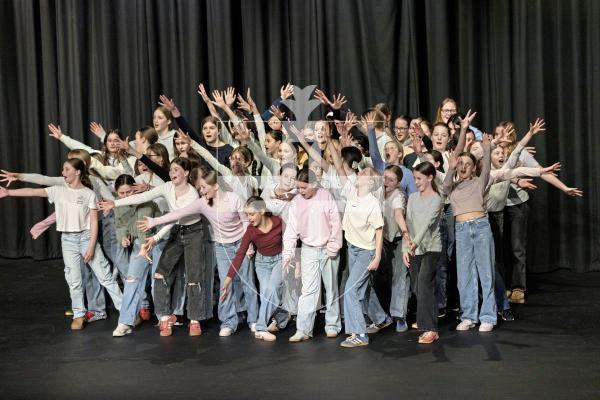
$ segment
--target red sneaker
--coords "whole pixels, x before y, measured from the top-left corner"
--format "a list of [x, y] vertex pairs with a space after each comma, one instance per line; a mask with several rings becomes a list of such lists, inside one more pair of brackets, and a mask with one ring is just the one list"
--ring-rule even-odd
[[166, 320], [162, 320], [162, 318], [159, 322], [160, 336], [171, 336], [172, 334], [172, 327], [174, 323], [175, 323], [177, 319], [175, 315], [170, 315], [168, 319]]
[[139, 312], [139, 315], [142, 320], [147, 321], [151, 319], [152, 315], [149, 309], [147, 308], [141, 308]]
[[199, 322], [190, 322], [189, 327], [189, 336], [199, 336], [202, 334], [201, 327]]

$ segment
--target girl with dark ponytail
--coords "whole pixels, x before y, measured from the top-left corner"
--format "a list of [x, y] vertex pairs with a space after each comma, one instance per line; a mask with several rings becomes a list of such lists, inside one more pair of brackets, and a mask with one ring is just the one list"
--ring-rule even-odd
[[83, 262], [89, 265], [101, 284], [106, 288], [110, 295], [116, 308], [120, 309], [122, 298], [122, 293], [111, 273], [109, 264], [99, 246], [97, 242], [98, 232], [98, 220], [97, 199], [86, 171], [85, 163], [79, 159], [71, 158], [64, 163], [62, 174], [65, 184], [39, 189], [30, 188], [10, 190], [0, 187], [0, 198], [11, 196], [20, 197], [47, 197], [50, 202], [55, 204], [56, 212], [57, 230], [62, 233], [62, 250], [65, 267], [65, 278], [69, 287], [72, 302], [73, 318], [71, 329], [76, 330], [82, 329], [86, 320], [86, 313], [80, 264]]

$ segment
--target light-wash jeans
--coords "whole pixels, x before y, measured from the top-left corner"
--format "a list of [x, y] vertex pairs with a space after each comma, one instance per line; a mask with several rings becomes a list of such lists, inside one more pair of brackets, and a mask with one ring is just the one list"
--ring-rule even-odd
[[298, 311], [296, 324], [298, 332], [312, 337], [316, 313], [320, 298], [322, 281], [325, 287], [326, 297], [325, 332], [341, 332], [341, 322], [339, 300], [339, 294], [337, 278], [339, 263], [339, 255], [334, 258], [329, 257], [325, 247], [312, 247], [303, 243], [301, 249], [301, 277], [302, 285], [301, 294], [298, 301]]
[[365, 296], [369, 281], [369, 272], [367, 268], [374, 256], [374, 250], [369, 250], [360, 248], [348, 243], [348, 278], [345, 285], [344, 302], [345, 330], [346, 334], [367, 334], [366, 323], [363, 312]]
[[[91, 232], [88, 230], [75, 233], [62, 233], [61, 238], [62, 250], [65, 267], [65, 278], [68, 284], [72, 303], [73, 317], [77, 318], [85, 316], [86, 309], [85, 308], [81, 269], [81, 264], [89, 243]], [[116, 309], [120, 310], [122, 299], [122, 294], [120, 289], [113, 277], [110, 271], [110, 266], [99, 244], [96, 243], [94, 258], [88, 264], [102, 286], [106, 288], [111, 298]]]
[[151, 269], [152, 265], [158, 265], [165, 241], [159, 241], [153, 248], [151, 252], [152, 264], [143, 257], [138, 255], [140, 248], [140, 239], [135, 239], [133, 246], [128, 269], [128, 273], [124, 283], [123, 300], [119, 318], [119, 323], [130, 325], [134, 325], [136, 317], [146, 295], [145, 289], [148, 276]]
[[[242, 281], [241, 289], [237, 289], [243, 291], [248, 314], [247, 321], [249, 324], [257, 321], [258, 317], [258, 309], [256, 287], [254, 283], [253, 272], [249, 270], [249, 265], [248, 258], [244, 256], [244, 260], [237, 273]], [[223, 243], [215, 242], [215, 252], [221, 289], [232, 262], [240, 246], [241, 240], [231, 243]], [[236, 285], [230, 285], [231, 291], [225, 299], [219, 302], [218, 309], [218, 315], [221, 322], [221, 329], [229, 328], [236, 332], [238, 324], [238, 319], [236, 303]]]
[[283, 288], [282, 280], [283, 276], [281, 254], [273, 256], [265, 256], [256, 251], [254, 262], [260, 288], [260, 305], [258, 319], [256, 327], [256, 331], [266, 331], [270, 321], [271, 317], [274, 317], [279, 328], [283, 328], [287, 325], [289, 318], [289, 313], [280, 308]]
[[[492, 233], [487, 216], [464, 222], [456, 222], [455, 226], [456, 236], [457, 264], [457, 276], [462, 314], [461, 320], [479, 321], [493, 324], [497, 322], [497, 310], [494, 292], [494, 250]], [[478, 318], [478, 275], [482, 290], [482, 305]]]

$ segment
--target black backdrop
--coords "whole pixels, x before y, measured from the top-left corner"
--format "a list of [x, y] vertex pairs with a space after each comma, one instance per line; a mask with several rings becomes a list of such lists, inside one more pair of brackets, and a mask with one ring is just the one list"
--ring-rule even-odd
[[[173, 96], [195, 126], [207, 112], [194, 89], [202, 81], [211, 89], [233, 84], [238, 89], [251, 87], [258, 104], [264, 105], [277, 96], [281, 83], [289, 81], [301, 87], [315, 83], [329, 92], [341, 92], [350, 97], [349, 107], [359, 112], [374, 102], [387, 101], [396, 114], [405, 113], [433, 118], [436, 106], [446, 96], [456, 97], [461, 105], [480, 111], [475, 124], [488, 131], [500, 120], [513, 119], [521, 136], [536, 115], [547, 120], [547, 133], [535, 139], [538, 160], [544, 164], [559, 160], [565, 165], [559, 176], [569, 185], [580, 187], [586, 192], [583, 199], [570, 198], [543, 183], [533, 197], [530, 224], [530, 271], [545, 271], [561, 267], [579, 271], [600, 270], [600, 244], [599, 181], [595, 174], [600, 168], [600, 159], [593, 154], [600, 149], [600, 2], [567, 0], [461, 1], [423, 0], [404, 1], [322, 0], [225, 1], [149, 0], [60, 0], [0, 0], [0, 124], [1, 168], [58, 175], [66, 152], [62, 145], [47, 136], [46, 123], [58, 121], [66, 132], [95, 146], [99, 142], [86, 131], [90, 120], [100, 121], [107, 127], [118, 127], [131, 134], [135, 128], [150, 122], [152, 110], [161, 92]], [[0, 255], [7, 257], [31, 256], [37, 259], [60, 256], [59, 237], [54, 231], [33, 242], [27, 233], [31, 225], [51, 212], [51, 207], [41, 199], [4, 199], [0, 204]]]

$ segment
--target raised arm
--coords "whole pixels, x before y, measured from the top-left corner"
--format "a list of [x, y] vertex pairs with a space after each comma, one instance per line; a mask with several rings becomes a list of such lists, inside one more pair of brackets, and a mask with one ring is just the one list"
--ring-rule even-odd
[[461, 127], [458, 142], [454, 152], [457, 156], [458, 155], [463, 152], [465, 147], [466, 141], [466, 132], [477, 113], [478, 112], [472, 112], [469, 110], [464, 118], [461, 119]]
[[87, 151], [91, 154], [97, 153], [101, 153], [100, 151], [92, 148], [70, 137], [63, 133], [59, 125], [57, 126], [51, 123], [47, 125], [50, 132], [48, 135], [62, 142], [65, 146], [71, 150], [76, 149], [82, 149]]
[[369, 143], [369, 152], [375, 169], [383, 175], [385, 168], [385, 162], [382, 157], [379, 150], [379, 146], [378, 146], [374, 127], [375, 113], [373, 112], [368, 112], [363, 119], [367, 126], [368, 139]]

